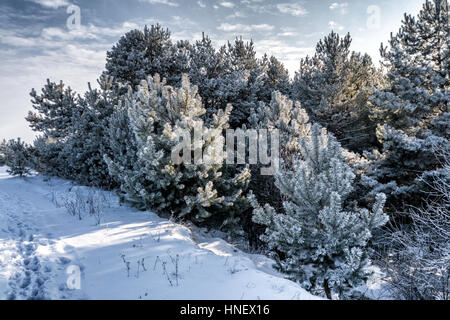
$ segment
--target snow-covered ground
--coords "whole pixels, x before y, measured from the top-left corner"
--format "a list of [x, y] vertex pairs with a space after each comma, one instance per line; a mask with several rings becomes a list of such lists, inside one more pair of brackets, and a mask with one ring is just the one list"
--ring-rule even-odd
[[161, 218], [151, 212], [140, 212], [125, 205], [120, 205], [117, 197], [112, 193], [96, 190], [95, 197], [102, 205], [101, 223], [97, 225], [97, 218], [89, 214], [89, 209], [82, 211], [82, 218], [70, 215], [66, 207], [68, 203], [81, 205], [83, 199], [94, 192], [88, 188], [75, 186], [70, 182], [58, 179], [49, 179], [39, 175], [26, 178], [9, 177], [5, 167], [0, 167], [0, 299], [207, 299], [317, 299], [295, 283], [286, 279], [271, 268], [271, 261], [264, 256], [245, 254], [219, 238], [213, 238], [198, 230], [194, 232], [186, 227]]

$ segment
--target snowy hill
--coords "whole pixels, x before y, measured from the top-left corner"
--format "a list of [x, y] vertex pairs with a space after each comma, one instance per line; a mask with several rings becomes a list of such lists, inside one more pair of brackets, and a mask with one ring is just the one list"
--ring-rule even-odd
[[[140, 212], [119, 203], [118, 198], [112, 193], [75, 186], [70, 182], [58, 179], [47, 179], [39, 174], [25, 179], [9, 177], [4, 166], [0, 171], [0, 299], [222, 299], [319, 299], [308, 293], [297, 284], [285, 279], [270, 267], [271, 261], [263, 256], [245, 254], [223, 240], [211, 237], [199, 231], [192, 232], [186, 227], [161, 218], [151, 212]], [[91, 209], [84, 203], [93, 199]], [[70, 214], [71, 210], [82, 216]]]

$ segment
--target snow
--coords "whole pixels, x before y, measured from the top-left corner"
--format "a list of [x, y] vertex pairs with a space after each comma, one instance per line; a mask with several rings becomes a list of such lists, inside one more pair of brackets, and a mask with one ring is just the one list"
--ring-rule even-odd
[[389, 280], [386, 275], [386, 272], [382, 270], [378, 265], [373, 264], [369, 268], [370, 275], [365, 284], [355, 288], [355, 292], [359, 292], [359, 294], [370, 300], [395, 300], [395, 298], [392, 294], [392, 289], [389, 288]]
[[[91, 193], [90, 188], [77, 186], [68, 181], [36, 175], [27, 178], [9, 177], [5, 167], [0, 167], [0, 299], [201, 299], [296, 299], [307, 300], [319, 298], [308, 293], [297, 284], [286, 279], [271, 267], [272, 261], [263, 256], [247, 254], [221, 239], [210, 236], [203, 230], [187, 227], [159, 217], [155, 213], [138, 211], [120, 203], [115, 193], [96, 190], [103, 204], [102, 222], [98, 225], [95, 218], [87, 213], [80, 219], [69, 214], [63, 204], [66, 199], [79, 199], [75, 195]], [[79, 279], [76, 271], [80, 271]]]

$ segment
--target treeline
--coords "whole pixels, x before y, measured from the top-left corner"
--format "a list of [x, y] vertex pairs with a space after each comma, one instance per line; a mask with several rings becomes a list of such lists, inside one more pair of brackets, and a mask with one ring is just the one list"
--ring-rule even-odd
[[[448, 8], [447, 0], [426, 1], [417, 18], [405, 14], [401, 29], [391, 36], [388, 47], [381, 45], [382, 67], [376, 68], [368, 54], [351, 52], [351, 35], [341, 36], [333, 32], [317, 43], [315, 55], [300, 60], [300, 67], [292, 81], [282, 63], [274, 57], [257, 58], [253, 43], [240, 39], [216, 49], [206, 34], [197, 42], [172, 41], [168, 30], [157, 25], [127, 32], [107, 54], [106, 69], [98, 81], [100, 87], [78, 95], [63, 83], [48, 81], [40, 93], [31, 92], [33, 110], [26, 118], [32, 129], [40, 134], [31, 148], [20, 141], [3, 142], [0, 149], [0, 161], [7, 164], [13, 174], [28, 174], [21, 169], [29, 166], [40, 172], [73, 180], [83, 184], [118, 190], [124, 199], [138, 207], [228, 232], [232, 236], [246, 239], [251, 247], [265, 250], [273, 256], [279, 269], [311, 291], [329, 297], [352, 298], [352, 290], [367, 279], [371, 256], [388, 262], [385, 266], [399, 299], [448, 299], [450, 270], [448, 209], [450, 116], [449, 109], [450, 62]], [[199, 125], [204, 126], [208, 137], [191, 149], [217, 155], [217, 142], [226, 128], [280, 129], [281, 168], [275, 176], [259, 175], [260, 165], [231, 166], [224, 163], [174, 164], [170, 152], [178, 142], [180, 129], [191, 132]], [[433, 227], [433, 221], [448, 221], [438, 228]], [[427, 219], [428, 212], [433, 212], [433, 219]]]

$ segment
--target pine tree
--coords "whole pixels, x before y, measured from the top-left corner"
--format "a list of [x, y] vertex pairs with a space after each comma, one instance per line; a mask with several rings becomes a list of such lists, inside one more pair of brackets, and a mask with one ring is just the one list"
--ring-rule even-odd
[[298, 281], [306, 288], [315, 292], [323, 290], [328, 298], [332, 298], [333, 294], [338, 294], [342, 298], [346, 296], [348, 290], [359, 285], [367, 278], [370, 261], [367, 247], [373, 230], [385, 224], [388, 217], [382, 212], [385, 199], [384, 194], [379, 194], [371, 212], [366, 209], [350, 208], [346, 200], [352, 189], [352, 184], [355, 176], [342, 154], [341, 147], [334, 137], [315, 124], [308, 135], [299, 138], [299, 153], [295, 156], [293, 166], [284, 166], [276, 175], [276, 185], [285, 199], [283, 203], [284, 213], [279, 213], [268, 204], [261, 208], [253, 196], [250, 200], [255, 209], [254, 221], [267, 227], [266, 231], [262, 238], [267, 244], [277, 262], [276, 266], [294, 280]]
[[192, 45], [187, 41], [178, 41], [175, 45], [170, 41], [170, 31], [162, 29], [159, 24], [143, 31], [135, 30], [128, 32], [108, 53], [105, 75], [114, 77], [116, 83], [129, 84], [133, 86], [137, 85], [149, 75], [159, 74], [166, 79], [168, 85], [176, 86], [180, 84], [182, 73], [189, 74], [191, 83], [198, 86], [199, 92], [203, 99], [207, 112], [204, 117], [207, 122], [212, 120], [212, 116], [220, 110], [224, 110], [228, 104], [233, 104], [233, 109], [230, 120], [231, 128], [237, 128], [246, 123], [252, 109], [256, 107], [258, 101], [270, 102], [271, 92], [277, 90], [285, 94], [290, 90], [289, 76], [287, 71], [281, 63], [274, 57], [257, 60], [253, 41], [245, 42], [240, 37], [217, 50], [213, 46], [210, 38], [204, 34], [201, 40], [197, 41]]
[[277, 91], [284, 95], [289, 95], [291, 90], [291, 86], [290, 82], [289, 73], [282, 63], [273, 56], [269, 57], [266, 55], [264, 55], [260, 63], [264, 71], [264, 75], [261, 80], [263, 83], [261, 91], [258, 98], [261, 101], [267, 103], [271, 101], [273, 91]]
[[43, 135], [38, 137], [33, 141], [34, 153], [33, 152], [34, 157], [33, 168], [37, 171], [43, 173], [60, 177], [67, 177], [67, 161], [63, 158], [62, 151], [65, 143], [60, 142], [53, 138]]
[[[209, 116], [216, 113], [219, 109], [223, 109], [226, 105], [228, 100], [224, 96], [230, 93], [223, 77], [226, 69], [222, 54], [219, 54], [214, 47], [210, 38], [203, 33], [202, 36], [202, 40], [196, 41], [191, 50], [189, 76], [192, 83], [198, 86], [199, 94], [202, 98], [206, 111], [206, 119], [212, 118]], [[220, 51], [223, 52], [223, 47]]]
[[67, 177], [68, 171], [66, 155], [62, 153], [65, 143], [73, 130], [73, 117], [77, 110], [78, 105], [76, 95], [70, 88], [66, 88], [62, 81], [58, 84], [47, 80], [47, 83], [42, 90], [42, 94], [38, 95], [33, 88], [30, 94], [32, 98], [32, 106], [35, 111], [30, 111], [26, 119], [33, 131], [42, 132], [42, 136], [37, 139], [34, 144], [36, 156], [36, 168], [48, 174], [64, 177]]
[[390, 195], [391, 205], [398, 210], [406, 203], [419, 205], [420, 194], [427, 187], [417, 179], [426, 176], [431, 178], [434, 171], [439, 169], [441, 161], [432, 153], [433, 148], [449, 144], [450, 124], [450, 116], [448, 106], [450, 98], [450, 70], [448, 66], [450, 58], [449, 44], [450, 40], [448, 14], [448, 4], [446, 0], [425, 1], [422, 9], [416, 18], [406, 14], [399, 32], [391, 37], [389, 48], [381, 46], [381, 53], [384, 59], [384, 64], [388, 71], [388, 84], [385, 89], [376, 91], [371, 99], [375, 109], [374, 116], [385, 123], [377, 128], [377, 137], [383, 145], [383, 150], [369, 175], [372, 177], [371, 184]]
[[220, 93], [224, 95], [224, 104], [222, 108], [229, 103], [233, 105], [233, 111], [230, 117], [230, 127], [235, 128], [240, 127], [247, 122], [248, 117], [250, 116], [251, 110], [257, 107], [258, 96], [262, 91], [263, 82], [261, 81], [264, 74], [263, 69], [257, 59], [253, 41], [245, 42], [240, 38], [236, 38], [234, 43], [228, 42], [227, 46], [222, 48], [219, 53], [223, 65], [224, 73], [222, 77], [221, 85], [218, 89]]
[[77, 112], [73, 117], [73, 131], [64, 146], [62, 153], [66, 155], [68, 166], [68, 177], [82, 184], [109, 188], [115, 186], [109, 174], [108, 168], [103, 158], [105, 154], [109, 154], [108, 128], [109, 124], [109, 119], [115, 109], [117, 102], [119, 89], [114, 87], [108, 82], [106, 77], [101, 77], [98, 81], [100, 89], [92, 89], [90, 84], [88, 84], [89, 89], [84, 96], [79, 98]]
[[149, 63], [148, 59], [145, 55], [146, 51], [146, 45], [144, 33], [138, 29], [132, 30], [125, 34], [111, 50], [107, 52], [106, 74], [115, 78], [119, 82], [133, 85], [137, 85], [141, 79], [144, 79], [146, 75], [146, 68]]
[[327, 127], [329, 131], [336, 135], [341, 144], [352, 151], [362, 153], [367, 150], [379, 147], [380, 145], [376, 137], [376, 128], [378, 120], [373, 118], [371, 113], [373, 108], [370, 102], [370, 98], [376, 88], [381, 88], [385, 85], [384, 76], [380, 69], [375, 67], [369, 55], [352, 52], [346, 66], [346, 73], [343, 85], [342, 90], [339, 96], [339, 102], [332, 114], [326, 116], [331, 120]]
[[349, 34], [342, 38], [337, 33], [333, 32], [318, 42], [314, 56], [301, 59], [300, 68], [295, 76], [293, 86], [293, 97], [297, 100], [302, 101], [302, 105], [309, 113], [313, 121], [317, 122], [328, 129], [345, 147], [356, 152], [361, 152], [378, 146], [375, 134], [376, 124], [370, 116], [371, 106], [369, 102], [369, 98], [374, 88], [381, 88], [383, 76], [380, 71], [374, 67], [371, 59], [367, 54], [363, 55], [349, 51], [352, 40]]
[[180, 85], [183, 74], [187, 74], [190, 69], [191, 44], [186, 40], [177, 41], [176, 45], [172, 46], [170, 50], [170, 54], [162, 59], [161, 65], [166, 66], [161, 72], [149, 73], [154, 75], [154, 74], [158, 73], [161, 75], [165, 75], [167, 83], [170, 85]]
[[309, 117], [305, 110], [298, 101], [293, 102], [279, 92], [275, 90], [272, 94], [272, 98], [269, 104], [262, 103], [253, 111], [248, 121], [251, 128], [260, 129], [279, 130], [280, 135], [280, 139], [279, 143], [281, 156], [286, 166], [291, 166], [295, 155], [299, 150], [298, 139], [309, 134], [310, 130]]
[[19, 138], [16, 140], [11, 140], [6, 144], [5, 149], [5, 164], [10, 168], [6, 171], [13, 176], [18, 175], [22, 177], [30, 175], [31, 159], [31, 148], [26, 144]]
[[126, 177], [130, 177], [132, 172], [138, 173], [140, 171], [137, 167], [138, 162], [137, 153], [137, 146], [135, 137], [130, 125], [128, 111], [123, 99], [119, 100], [115, 110], [108, 120], [107, 139], [109, 146], [109, 152], [104, 155], [104, 159], [108, 166], [109, 174], [116, 184], [120, 186], [124, 194], [132, 194], [134, 189], [127, 188], [127, 186], [132, 185], [144, 180], [143, 175], [140, 180], [136, 175], [137, 180], [132, 183], [128, 183], [120, 179]]
[[[189, 219], [197, 223], [209, 222], [217, 226], [236, 225], [239, 219], [236, 215], [245, 203], [243, 192], [247, 187], [249, 176], [247, 169], [232, 177], [223, 176], [223, 161], [226, 156], [223, 150], [223, 140], [222, 131], [227, 128], [231, 105], [224, 111], [219, 111], [207, 127], [201, 118], [206, 112], [196, 87], [191, 86], [187, 74], [183, 76], [181, 87], [176, 89], [169, 86], [157, 75], [142, 82], [134, 94], [130, 88], [127, 100], [128, 116], [130, 120], [130, 127], [135, 136], [137, 151], [137, 167], [125, 168], [120, 163], [107, 159], [108, 164], [112, 173], [118, 175], [117, 179], [122, 182], [122, 188], [133, 200], [159, 212], [170, 214], [178, 218]], [[202, 141], [186, 141], [190, 151], [183, 150], [183, 156], [201, 151], [204, 157], [208, 155], [212, 161], [205, 161], [209, 158], [203, 158], [203, 162], [175, 163], [171, 155], [180, 143], [180, 138], [189, 139], [194, 136], [194, 130], [204, 128]]]
[[[252, 129], [265, 129], [271, 132], [274, 130], [279, 130], [279, 141], [275, 141], [280, 145], [280, 155], [286, 166], [292, 166], [293, 157], [299, 150], [298, 138], [305, 135], [309, 134], [310, 129], [309, 118], [306, 112], [301, 106], [299, 102], [293, 102], [279, 92], [274, 90], [270, 103], [266, 104], [261, 102], [258, 108], [252, 111], [248, 126]], [[272, 175], [260, 175], [262, 164], [251, 166], [252, 176], [251, 174], [250, 188], [254, 194], [259, 203], [268, 203], [278, 211], [282, 209], [282, 196], [275, 184], [275, 177]], [[264, 228], [252, 223], [248, 229], [249, 237], [255, 247], [259, 245], [258, 237], [264, 232]], [[267, 139], [268, 143], [268, 150], [272, 150], [272, 137], [270, 133]], [[248, 220], [251, 220], [252, 212]]]
[[135, 86], [140, 84], [140, 81], [145, 79], [149, 75], [160, 74], [168, 79], [170, 85], [178, 84], [181, 79], [181, 73], [187, 72], [189, 63], [189, 54], [190, 46], [187, 41], [181, 41], [174, 45], [171, 40], [171, 35], [168, 29], [164, 29], [161, 25], [157, 24], [148, 28], [146, 25], [143, 31], [137, 30], [133, 30], [124, 35], [119, 41], [111, 50], [107, 52], [106, 75], [111, 76], [115, 79], [115, 82]]
[[35, 112], [30, 111], [26, 119], [29, 123], [33, 131], [41, 132], [47, 136], [56, 139], [63, 139], [68, 136], [72, 126], [72, 117], [76, 108], [76, 98], [75, 94], [69, 86], [67, 89], [62, 81], [58, 84], [54, 83], [47, 79], [47, 83], [42, 90], [42, 94], [40, 96], [33, 88], [30, 94], [32, 98], [32, 106]]
[[0, 166], [5, 166], [6, 164], [6, 145], [7, 143], [5, 139], [4, 138], [0, 144]]
[[312, 114], [323, 112], [328, 108], [332, 108], [340, 91], [342, 90], [346, 69], [345, 65], [348, 60], [350, 52], [351, 38], [349, 34], [342, 38], [336, 32], [331, 32], [328, 36], [318, 42], [316, 46], [316, 51], [313, 57], [308, 57], [300, 61], [300, 69], [296, 74], [294, 80], [294, 96], [297, 100], [301, 101], [304, 108]]

